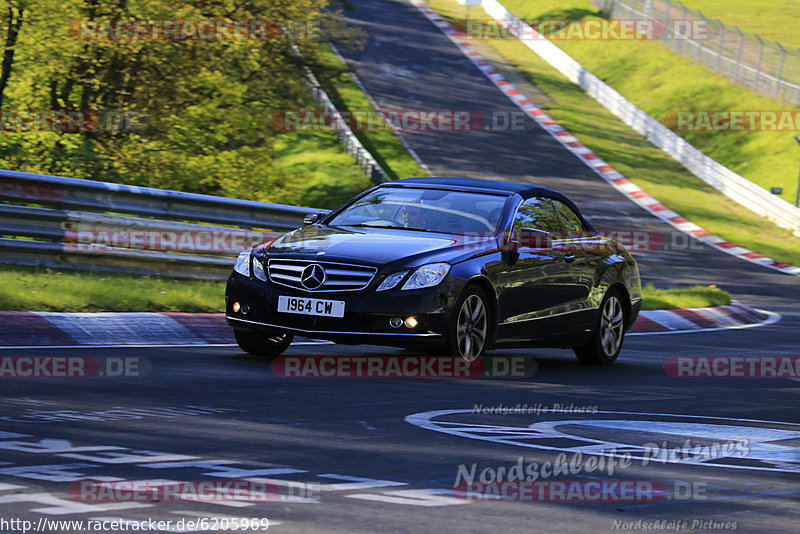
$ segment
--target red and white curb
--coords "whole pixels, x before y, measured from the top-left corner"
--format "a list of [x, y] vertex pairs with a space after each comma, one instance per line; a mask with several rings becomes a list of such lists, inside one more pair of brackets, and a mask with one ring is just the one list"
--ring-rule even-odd
[[516, 105], [530, 116], [546, 131], [592, 170], [631, 200], [676, 229], [716, 249], [744, 260], [795, 276], [800, 276], [800, 267], [778, 261], [729, 242], [722, 238], [689, 221], [661, 203], [613, 168], [562, 126], [534, 104], [498, 72], [493, 65], [469, 44], [469, 39], [462, 33], [454, 29], [450, 24], [422, 0], [409, 0], [418, 10], [444, 33], [480, 71]]
[[[218, 313], [135, 312], [119, 313], [0, 312], [0, 348], [36, 346], [61, 347], [86, 346], [157, 346], [226, 345], [235, 344], [232, 329], [226, 325], [224, 314]], [[295, 343], [310, 343], [308, 338], [295, 336]]]
[[645, 335], [696, 332], [748, 328], [773, 324], [782, 318], [779, 314], [749, 307], [737, 302], [725, 306], [664, 310], [646, 310], [641, 312], [628, 335]]
[[[18, 312], [0, 312], [0, 348], [103, 346], [175, 346], [230, 345], [235, 343], [231, 327], [226, 326], [224, 314], [208, 313], [160, 313], [154, 312], [98, 313]], [[773, 323], [780, 319], [780, 315], [747, 307], [737, 302], [727, 306], [704, 308], [648, 311], [641, 312], [631, 331], [631, 335], [679, 333], [760, 326]], [[328, 343], [297, 336], [294, 343], [305, 344]]]

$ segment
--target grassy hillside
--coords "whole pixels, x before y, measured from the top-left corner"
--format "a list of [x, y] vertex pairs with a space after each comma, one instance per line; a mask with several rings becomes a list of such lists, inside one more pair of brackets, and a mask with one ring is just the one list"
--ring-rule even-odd
[[761, 37], [778, 41], [785, 46], [800, 47], [800, 34], [797, 30], [800, 25], [800, 10], [797, 3], [785, 0], [759, 0], [755, 1], [731, 0], [685, 0], [681, 2], [689, 8], [701, 11], [708, 17], [720, 19], [725, 24], [739, 27], [742, 31], [759, 34]]
[[[800, 264], [800, 239], [734, 202], [692, 175], [670, 157], [626, 125], [520, 42], [512, 40], [472, 41], [478, 49], [491, 47], [547, 95], [549, 102], [543, 108], [602, 158], [649, 193], [688, 219], [731, 241], [781, 261]], [[621, 91], [636, 104], [657, 117], [678, 106], [691, 108], [736, 107], [736, 98], [755, 106], [749, 99], [758, 99], [745, 90], [729, 84], [656, 43], [648, 42], [558, 41], [560, 45], [607, 83]], [[742, 168], [781, 168], [764, 174], [766, 185], [782, 185], [793, 194], [797, 178], [797, 145], [790, 134], [719, 133], [715, 134], [697, 134], [691, 141], [703, 140], [715, 149], [713, 156], [735, 168], [731, 161], [739, 161]], [[526, 18], [561, 18], [590, 16], [595, 12], [587, 0], [543, 0], [535, 2], [508, 0], [507, 5]], [[431, 0], [430, 5], [454, 22], [465, 17], [465, 9], [454, 0]], [[762, 109], [775, 109], [775, 103], [760, 98]], [[487, 16], [473, 7], [471, 16], [476, 19]], [[757, 148], [764, 143], [763, 153]], [[777, 143], [788, 138], [788, 143]]]

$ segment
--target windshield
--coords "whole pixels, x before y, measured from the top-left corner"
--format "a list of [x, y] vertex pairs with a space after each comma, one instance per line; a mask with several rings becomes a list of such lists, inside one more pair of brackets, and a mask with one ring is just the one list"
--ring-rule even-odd
[[498, 195], [441, 190], [414, 188], [385, 187], [376, 190], [360, 199], [346, 208], [326, 224], [333, 226], [362, 226], [421, 230], [440, 233], [451, 233], [496, 231], [507, 197]]

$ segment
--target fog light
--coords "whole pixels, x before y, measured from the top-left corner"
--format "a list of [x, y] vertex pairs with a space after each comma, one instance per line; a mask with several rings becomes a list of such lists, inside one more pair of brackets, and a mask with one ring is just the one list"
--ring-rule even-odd
[[237, 313], [239, 312], [241, 307], [239, 302], [234, 302], [233, 306], [232, 307], [233, 311]]
[[411, 316], [405, 319], [405, 326], [410, 329], [411, 329], [415, 328], [418, 324], [418, 323], [417, 319], [413, 316]]
[[241, 309], [242, 313], [246, 315], [249, 311], [250, 310], [249, 305], [245, 303], [241, 305]]
[[396, 317], [392, 317], [389, 321], [390, 326], [393, 328], [398, 328], [403, 324], [403, 320], [399, 317], [394, 316]]

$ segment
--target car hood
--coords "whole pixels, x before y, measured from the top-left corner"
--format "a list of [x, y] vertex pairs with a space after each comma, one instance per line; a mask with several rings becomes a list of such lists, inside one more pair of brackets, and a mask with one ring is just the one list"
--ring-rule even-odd
[[[347, 261], [378, 266], [400, 262], [407, 263], [412, 267], [416, 260], [451, 261], [465, 253], [462, 239], [441, 234], [433, 234], [427, 235], [423, 232], [382, 228], [353, 228], [316, 226], [305, 227], [283, 235], [268, 246], [268, 256], [283, 255], [337, 261]], [[471, 242], [469, 248], [474, 253], [475, 243]]]

